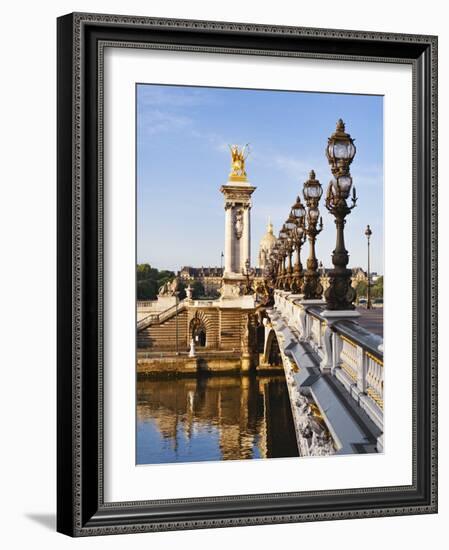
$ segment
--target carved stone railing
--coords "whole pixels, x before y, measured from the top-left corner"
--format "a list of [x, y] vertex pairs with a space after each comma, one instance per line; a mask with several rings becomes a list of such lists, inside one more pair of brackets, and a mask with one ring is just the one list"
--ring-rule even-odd
[[[175, 315], [180, 313], [185, 310], [187, 306], [190, 308], [194, 308], [217, 307], [217, 300], [192, 300], [187, 298], [178, 302], [178, 305], [175, 304], [162, 311], [153, 311], [144, 316], [137, 321], [137, 331], [140, 331], [152, 325], [162, 323]], [[157, 306], [157, 301], [151, 302]], [[138, 305], [142, 302], [138, 301]]]
[[137, 308], [140, 309], [152, 309], [157, 302], [157, 300], [137, 300]]
[[383, 362], [373, 355], [367, 352], [366, 392], [377, 404], [383, 411]]
[[297, 333], [300, 341], [307, 343], [316, 355], [322, 372], [327, 372], [339, 380], [346, 390], [366, 412], [378, 427], [383, 429], [383, 403], [384, 399], [383, 384], [384, 377], [383, 354], [383, 339], [379, 336], [366, 330], [354, 319], [333, 317], [329, 318], [322, 314], [326, 305], [302, 303], [300, 297], [284, 291], [276, 291], [274, 298], [275, 303], [274, 307], [277, 312], [284, 320], [287, 325]]
[[360, 364], [358, 351], [359, 349], [357, 345], [353, 342], [344, 336], [339, 336], [342, 342], [340, 356], [340, 365], [349, 378], [353, 380], [354, 383], [357, 383]]
[[137, 323], [137, 331], [140, 331], [154, 324], [159, 324], [169, 319], [178, 313], [182, 312], [186, 307], [186, 301], [184, 300], [178, 303], [159, 313], [151, 313], [141, 319]]

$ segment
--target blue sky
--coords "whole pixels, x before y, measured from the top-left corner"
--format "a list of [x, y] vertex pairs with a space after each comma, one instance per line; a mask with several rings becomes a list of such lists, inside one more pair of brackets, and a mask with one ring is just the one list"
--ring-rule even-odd
[[[371, 247], [372, 270], [383, 274], [383, 97], [377, 96], [193, 87], [138, 84], [137, 89], [137, 259], [139, 263], [147, 262], [155, 267], [176, 270], [183, 266], [219, 266], [221, 253], [224, 247], [224, 220], [223, 197], [219, 190], [230, 172], [229, 144], [250, 144], [251, 152], [246, 164], [249, 182], [257, 188], [253, 195], [252, 220], [252, 264], [256, 266], [259, 242], [266, 230], [267, 219], [270, 215], [277, 234], [288, 213], [310, 170], [314, 169], [325, 191], [331, 175], [324, 150], [328, 137], [333, 133], [338, 118], [342, 118], [358, 149], [350, 169], [359, 199], [358, 205], [348, 217], [345, 230], [346, 246], [350, 254], [350, 267], [366, 266], [366, 239], [364, 231], [368, 222], [372, 228]], [[317, 258], [331, 268], [331, 256], [335, 243], [335, 224], [322, 202], [320, 209], [323, 217], [324, 229], [317, 241]], [[305, 245], [303, 255], [308, 253]]]

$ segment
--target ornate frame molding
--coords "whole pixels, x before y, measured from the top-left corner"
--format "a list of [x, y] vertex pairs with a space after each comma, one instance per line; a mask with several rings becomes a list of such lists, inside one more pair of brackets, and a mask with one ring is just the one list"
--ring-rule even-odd
[[[74, 536], [80, 536], [277, 523], [428, 513], [437, 512], [437, 38], [433, 36], [187, 20], [77, 13], [59, 18], [58, 25], [58, 531]], [[103, 259], [102, 254], [103, 232], [103, 47], [112, 46], [126, 48], [149, 48], [234, 54], [306, 57], [310, 58], [411, 64], [413, 68], [413, 235], [415, 244], [413, 254], [413, 417], [413, 482], [412, 486], [374, 488], [151, 501], [105, 503], [103, 497], [103, 335]], [[86, 422], [94, 416], [96, 422]]]

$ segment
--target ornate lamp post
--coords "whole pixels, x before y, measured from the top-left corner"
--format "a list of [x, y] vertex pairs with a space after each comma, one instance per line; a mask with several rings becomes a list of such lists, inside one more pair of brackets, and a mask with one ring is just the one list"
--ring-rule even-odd
[[301, 202], [300, 197], [298, 196], [295, 203], [292, 207], [289, 219], [291, 222], [291, 232], [294, 243], [294, 247], [296, 250], [296, 259], [293, 271], [292, 286], [292, 290], [299, 293], [301, 291], [303, 275], [303, 270], [301, 262], [301, 249], [305, 239], [305, 229], [304, 225], [305, 209]]
[[266, 270], [264, 276], [269, 282], [272, 287], [275, 287], [276, 281], [276, 258], [277, 242], [275, 244], [269, 253], [267, 260], [266, 266]]
[[288, 246], [287, 241], [288, 235], [283, 226], [279, 233], [280, 250], [281, 258], [280, 286], [281, 290], [282, 289], [288, 290], [287, 285], [287, 273], [288, 269], [285, 265], [285, 261], [288, 255]]
[[293, 237], [291, 231], [291, 225], [292, 223], [290, 217], [289, 217], [284, 224], [282, 230], [285, 236], [284, 240], [287, 257], [288, 262], [287, 263], [286, 274], [285, 278], [284, 287], [287, 290], [291, 290], [291, 286], [293, 273], [293, 267], [292, 258], [294, 247]]
[[295, 236], [294, 232], [296, 227], [296, 220], [291, 212], [284, 225], [286, 233], [288, 234], [287, 240], [287, 244], [289, 256], [288, 275], [288, 288], [293, 291], [297, 290], [296, 289], [293, 265], [292, 259], [293, 253], [295, 249], [296, 243]]
[[255, 270], [254, 269], [250, 267], [250, 261], [248, 257], [245, 262], [245, 266], [242, 270], [242, 274], [244, 275], [246, 279], [246, 283], [245, 294], [248, 295], [253, 293], [253, 292], [250, 279], [254, 276], [255, 272]]
[[275, 284], [275, 288], [278, 289], [280, 288], [280, 278], [281, 272], [280, 274], [281, 266], [281, 244], [279, 240], [279, 238], [277, 238], [275, 246], [273, 248], [272, 253], [274, 260], [274, 268]]
[[371, 297], [371, 285], [370, 262], [370, 238], [372, 234], [372, 230], [370, 229], [370, 225], [367, 225], [367, 227], [365, 231], [365, 234], [367, 238], [367, 309], [371, 309], [372, 308]]
[[263, 271], [263, 276], [268, 285], [272, 288], [274, 286], [275, 278], [275, 265], [273, 251], [271, 251], [271, 252], [267, 259], [265, 267]]
[[[328, 140], [328, 144], [326, 148], [326, 154], [333, 176], [329, 184], [326, 196], [326, 206], [330, 213], [334, 215], [337, 233], [336, 240], [336, 245], [332, 255], [333, 269], [329, 272], [330, 284], [325, 293], [325, 297], [328, 310], [353, 310], [355, 307], [353, 303], [356, 294], [354, 289], [351, 285], [351, 270], [347, 269], [349, 258], [344, 241], [344, 232], [345, 218], [356, 205], [357, 198], [355, 190], [352, 186], [352, 180], [349, 167], [356, 153], [356, 149], [353, 140], [349, 134], [345, 132], [345, 124], [340, 118], [337, 123], [336, 130]], [[352, 205], [348, 206], [346, 201], [350, 194], [352, 187]]]
[[281, 237], [279, 235], [278, 239], [277, 262], [278, 266], [277, 275], [277, 287], [278, 289], [282, 289], [283, 283], [284, 269], [285, 265], [284, 266], [285, 257], [284, 253], [283, 244]]
[[315, 172], [312, 170], [309, 175], [309, 179], [304, 184], [303, 194], [307, 207], [307, 222], [305, 231], [309, 241], [309, 256], [307, 260], [307, 268], [304, 277], [304, 284], [303, 288], [304, 298], [305, 300], [322, 298], [323, 288], [320, 282], [320, 276], [318, 270], [318, 263], [315, 251], [315, 244], [317, 235], [322, 231], [323, 225], [318, 206], [323, 191], [320, 182], [316, 179]]

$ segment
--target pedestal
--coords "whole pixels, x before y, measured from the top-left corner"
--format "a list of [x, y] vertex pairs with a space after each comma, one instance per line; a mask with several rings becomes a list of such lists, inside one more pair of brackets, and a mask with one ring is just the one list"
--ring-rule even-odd
[[225, 272], [223, 276], [222, 283], [220, 290], [221, 299], [224, 300], [234, 299], [243, 296], [245, 285], [245, 278], [241, 275], [237, 273], [233, 273]]
[[321, 370], [324, 372], [330, 372], [334, 373], [339, 360], [341, 342], [336, 333], [331, 328], [334, 323], [339, 320], [350, 319], [354, 319], [360, 317], [360, 313], [355, 310], [324, 310], [321, 314], [327, 321], [327, 326], [325, 331], [323, 340], [325, 353], [320, 365]]

